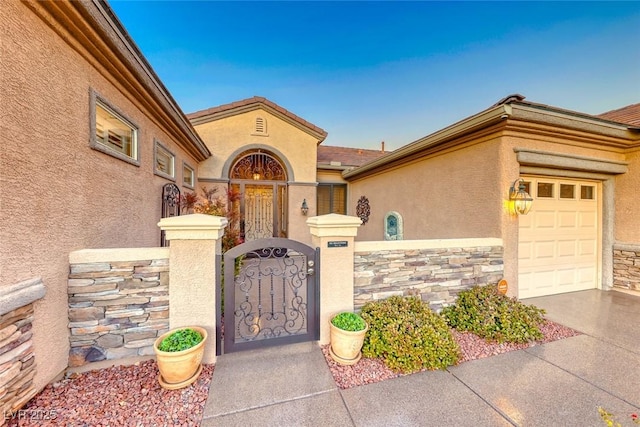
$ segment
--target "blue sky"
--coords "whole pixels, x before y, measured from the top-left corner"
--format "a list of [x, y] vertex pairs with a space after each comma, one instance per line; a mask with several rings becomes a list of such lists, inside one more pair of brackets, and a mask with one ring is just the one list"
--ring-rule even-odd
[[640, 2], [308, 2], [130, 1], [110, 0], [110, 5], [183, 111], [187, 113], [255, 96], [265, 97], [329, 132], [324, 144], [377, 149], [384, 139], [387, 149], [395, 149], [485, 109], [507, 95], [520, 92], [527, 100], [592, 114], [596, 114], [640, 102]]

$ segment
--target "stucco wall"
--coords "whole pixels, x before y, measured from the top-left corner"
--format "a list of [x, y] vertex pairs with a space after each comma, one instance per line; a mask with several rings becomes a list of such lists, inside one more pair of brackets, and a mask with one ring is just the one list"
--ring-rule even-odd
[[[186, 160], [197, 171], [197, 164], [131, 101], [136, 95], [126, 93], [105, 77], [106, 71], [95, 69], [21, 2], [4, 2], [0, 8], [1, 90], [0, 116], [3, 122], [0, 137], [0, 185], [4, 192], [0, 204], [1, 230], [0, 287], [40, 275], [47, 289], [46, 298], [35, 304], [34, 345], [37, 360], [47, 359], [41, 364], [35, 381], [38, 389], [66, 368], [69, 350], [67, 308], [68, 253], [81, 248], [137, 247], [158, 246], [160, 233], [156, 225], [161, 213], [161, 187], [169, 180], [153, 175], [153, 142], [155, 137], [175, 154], [178, 183], [182, 180], [182, 161]], [[89, 109], [91, 87], [139, 127], [140, 166], [131, 165], [89, 147], [90, 120]]]
[[404, 238], [408, 240], [450, 238], [495, 237], [500, 235], [500, 220], [502, 213], [502, 199], [506, 196], [500, 187], [499, 155], [499, 139], [491, 139], [482, 144], [477, 144], [426, 157], [397, 169], [350, 183], [348, 209], [354, 215], [358, 199], [362, 196], [368, 197], [371, 208], [371, 215], [368, 222], [359, 229], [357, 240], [382, 240], [384, 235], [383, 221], [385, 212], [396, 211], [402, 215], [404, 222]]
[[629, 242], [640, 244], [640, 204], [639, 200], [640, 192], [640, 150], [627, 154], [626, 159], [629, 163], [629, 168], [627, 173], [616, 177], [616, 190], [615, 237], [616, 241]]
[[[229, 178], [225, 167], [230, 168], [237, 155], [249, 148], [261, 148], [279, 156], [285, 167], [289, 166], [291, 170], [287, 178], [290, 184], [288, 188], [288, 212], [287, 237], [309, 243], [310, 237], [305, 221], [308, 216], [315, 215], [316, 201], [316, 160], [317, 140], [312, 136], [264, 110], [259, 109], [196, 125], [196, 130], [214, 155], [199, 165], [199, 177], [204, 180], [225, 180]], [[266, 120], [267, 136], [254, 134], [256, 117], [261, 117]], [[305, 198], [310, 208], [307, 217], [301, 215], [300, 206]]]
[[[266, 149], [273, 148], [275, 154], [280, 153], [289, 163], [293, 170], [293, 177], [288, 176], [289, 181], [304, 182], [316, 182], [316, 154], [317, 140], [312, 136], [273, 115], [266, 111], [260, 109], [247, 112], [196, 125], [196, 130], [214, 156], [200, 164], [199, 176], [203, 178], [219, 178], [228, 179], [228, 176], [221, 176], [225, 162], [232, 161], [233, 154], [243, 147], [262, 146]], [[266, 120], [267, 136], [255, 135], [255, 121], [258, 116]]]

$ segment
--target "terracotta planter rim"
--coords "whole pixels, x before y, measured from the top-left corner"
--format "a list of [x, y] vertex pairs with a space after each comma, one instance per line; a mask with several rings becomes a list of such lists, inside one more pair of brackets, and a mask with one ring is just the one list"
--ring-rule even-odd
[[[154, 343], [154, 351], [162, 355], [182, 355], [204, 346], [206, 340], [208, 336], [206, 329], [198, 326], [185, 326], [172, 329], [166, 332], [157, 338]], [[198, 332], [203, 336], [202, 340], [198, 344], [194, 346], [181, 351], [173, 352], [169, 352], [160, 350], [159, 346], [162, 340], [171, 334], [177, 331], [187, 329], [192, 329]]]

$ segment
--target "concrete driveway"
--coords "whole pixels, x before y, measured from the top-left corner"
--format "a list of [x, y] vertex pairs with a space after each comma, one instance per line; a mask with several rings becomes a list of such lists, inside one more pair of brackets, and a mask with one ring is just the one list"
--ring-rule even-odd
[[586, 291], [531, 299], [523, 301], [545, 309], [549, 319], [581, 331], [582, 335], [488, 358], [467, 362], [444, 371], [418, 373], [374, 384], [343, 390], [337, 389], [317, 343], [309, 343], [223, 355], [218, 358], [202, 423], [203, 426], [530, 426], [605, 426], [597, 411], [599, 405], [614, 414], [621, 425], [632, 425], [630, 415], [640, 412], [640, 297], [615, 291]]

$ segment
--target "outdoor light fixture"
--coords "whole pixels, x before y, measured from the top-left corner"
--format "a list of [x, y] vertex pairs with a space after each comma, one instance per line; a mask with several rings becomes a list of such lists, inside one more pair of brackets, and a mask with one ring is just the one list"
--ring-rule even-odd
[[512, 205], [514, 212], [518, 215], [526, 215], [530, 211], [532, 204], [533, 199], [525, 190], [525, 184], [523, 179], [519, 177], [513, 184], [510, 188], [509, 193], [509, 199]]
[[306, 199], [303, 199], [303, 201], [301, 207], [302, 214], [306, 216], [308, 212], [309, 208], [307, 204]]

